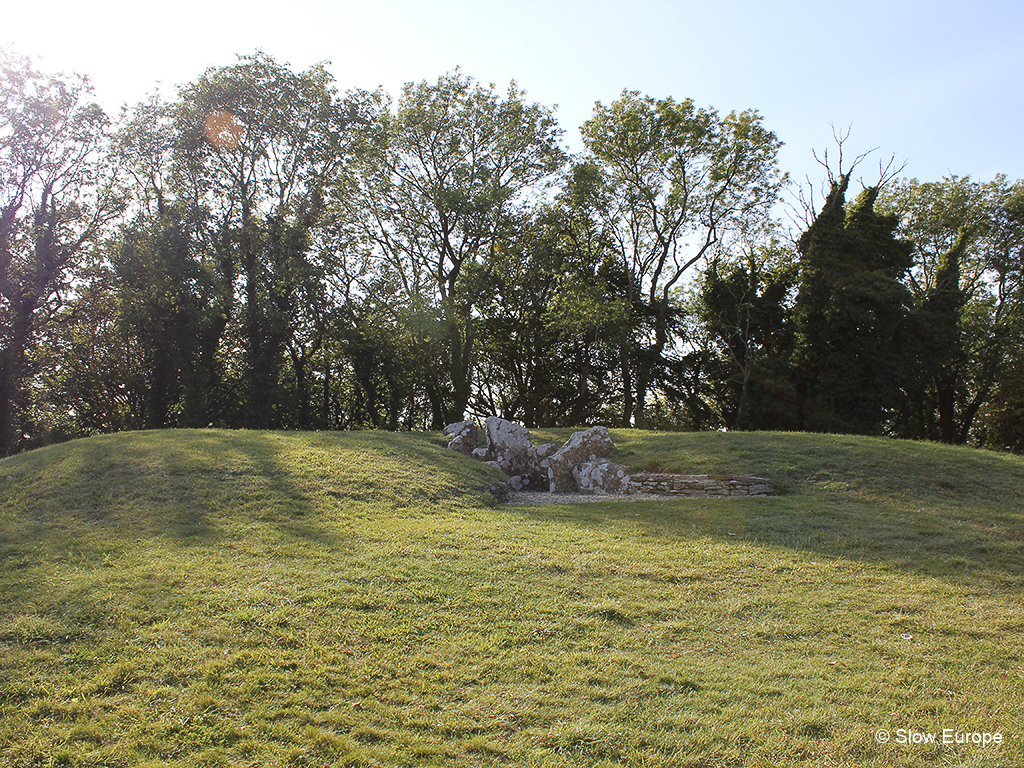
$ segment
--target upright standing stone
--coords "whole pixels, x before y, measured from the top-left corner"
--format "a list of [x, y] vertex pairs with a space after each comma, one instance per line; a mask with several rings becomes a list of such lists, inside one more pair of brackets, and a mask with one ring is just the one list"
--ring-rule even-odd
[[541, 461], [540, 466], [547, 471], [550, 493], [572, 493], [579, 487], [572, 471], [579, 465], [585, 462], [609, 456], [616, 451], [606, 427], [599, 426], [580, 432], [575, 432], [564, 445], [552, 455]]
[[486, 419], [485, 429], [491, 456], [498, 466], [510, 476], [528, 475], [537, 471], [534, 451], [528, 430], [521, 425], [493, 416]]
[[560, 447], [554, 443], [545, 443], [535, 447], [534, 449], [536, 460], [540, 463], [555, 453]]

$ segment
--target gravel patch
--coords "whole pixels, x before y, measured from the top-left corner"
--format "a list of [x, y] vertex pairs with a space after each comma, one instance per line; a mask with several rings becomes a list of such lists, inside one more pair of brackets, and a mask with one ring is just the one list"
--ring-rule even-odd
[[540, 491], [521, 491], [511, 493], [503, 503], [507, 505], [532, 505], [565, 504], [606, 501], [637, 501], [664, 500], [671, 497], [654, 494], [629, 494], [625, 495], [564, 493], [560, 494]]

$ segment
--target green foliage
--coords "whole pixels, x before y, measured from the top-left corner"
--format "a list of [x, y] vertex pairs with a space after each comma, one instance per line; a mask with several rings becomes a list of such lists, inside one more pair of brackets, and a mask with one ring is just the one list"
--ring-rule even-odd
[[455, 70], [434, 82], [407, 83], [393, 115], [380, 113], [380, 142], [361, 164], [361, 180], [349, 200], [350, 213], [377, 248], [377, 266], [391, 284], [403, 291], [401, 300], [429, 307], [445, 326], [435, 358], [443, 356], [443, 368], [423, 370], [436, 428], [462, 417], [470, 403], [475, 362], [474, 313], [483, 298], [478, 295], [480, 280], [519, 208], [525, 204], [527, 195], [559, 169], [564, 157], [558, 145], [559, 130], [549, 108], [525, 102], [522, 93], [513, 82], [504, 97]]
[[901, 281], [911, 266], [912, 243], [896, 238], [897, 217], [877, 213], [874, 206], [879, 190], [867, 187], [852, 205], [847, 206], [845, 198], [850, 174], [834, 182], [822, 210], [799, 240], [800, 284], [794, 310], [795, 345], [792, 367], [801, 411], [801, 427], [813, 431], [882, 434], [889, 410], [898, 405], [907, 372], [908, 353], [904, 330], [911, 297]]
[[349, 124], [360, 105], [358, 98], [348, 103], [336, 96], [331, 77], [322, 64], [299, 74], [262, 53], [240, 58], [235, 66], [210, 69], [194, 83], [183, 89], [174, 115], [176, 175], [187, 180], [188, 190], [208, 213], [209, 239], [219, 257], [231, 257], [233, 270], [241, 280], [242, 302], [237, 316], [244, 353], [242, 396], [247, 426], [282, 426], [287, 419], [282, 410], [281, 370], [288, 345], [317, 346], [316, 339], [295, 340], [300, 333], [323, 333], [319, 317], [302, 329], [299, 320], [325, 311], [319, 298], [329, 264], [320, 261], [311, 246], [323, 213], [326, 190], [345, 166], [350, 151]]
[[90, 99], [86, 78], [44, 75], [5, 51], [0, 67], [0, 455], [73, 436], [134, 428], [207, 425], [315, 429], [413, 429], [494, 413], [535, 425], [618, 423], [670, 429], [815, 429], [885, 434], [1018, 448], [1021, 428], [1017, 374], [1024, 363], [1022, 184], [952, 177], [933, 184], [892, 180], [847, 205], [848, 173], [839, 175], [823, 210], [799, 240], [799, 275], [770, 214], [785, 178], [776, 165], [780, 142], [753, 109], [723, 116], [688, 99], [657, 99], [627, 90], [608, 106], [598, 103], [583, 129], [585, 154], [568, 159], [552, 108], [529, 102], [514, 82], [502, 93], [455, 70], [431, 82], [408, 83], [394, 105], [383, 91], [340, 93], [323, 63], [300, 72], [259, 51], [228, 66], [211, 67], [165, 103], [155, 96], [122, 113], [115, 130]]
[[216, 349], [232, 311], [233, 298], [232, 271], [220, 272], [224, 264], [199, 253], [177, 211], [172, 209], [146, 227], [147, 221], [138, 221], [134, 227], [124, 233], [111, 258], [115, 272], [121, 323], [143, 357], [139, 387], [143, 408], [141, 412], [146, 428], [160, 428], [170, 426], [204, 426], [215, 417], [211, 400], [218, 376], [214, 362]]
[[596, 421], [614, 362], [613, 345], [625, 320], [624, 302], [615, 280], [614, 265], [601, 259], [602, 253], [579, 242], [570, 214], [558, 207], [541, 210], [533, 220], [520, 222], [515, 238], [495, 251], [489, 265], [483, 295], [490, 297], [480, 304], [481, 321], [478, 327], [482, 383], [478, 406], [484, 411], [520, 421], [529, 426], [579, 425]]
[[40, 385], [32, 410], [35, 432], [27, 444], [28, 448], [90, 434], [143, 428], [146, 410], [144, 400], [148, 392], [139, 376], [144, 364], [134, 338], [126, 333], [121, 321], [121, 308], [114, 286], [114, 277], [107, 265], [97, 264], [77, 274], [75, 293], [39, 333], [39, 345], [34, 349], [33, 362], [38, 369], [36, 380]]
[[1002, 176], [986, 184], [955, 176], [932, 184], [905, 179], [885, 194], [881, 203], [901, 217], [901, 233], [915, 242], [914, 263], [908, 282], [915, 299], [916, 342], [920, 353], [915, 366], [921, 378], [912, 388], [896, 429], [898, 434], [960, 443], [986, 439], [977, 422], [990, 409], [1001, 412], [998, 445], [1015, 445], [1006, 432], [1006, 416], [1014, 411], [995, 398], [996, 391], [1009, 395], [1023, 335], [1021, 251], [1024, 246], [1021, 207], [1024, 189], [1019, 182], [1010, 186]]
[[751, 110], [721, 118], [713, 109], [698, 109], [691, 100], [656, 99], [625, 90], [620, 98], [607, 107], [598, 103], [592, 116], [581, 129], [585, 145], [605, 178], [599, 212], [616, 256], [627, 276], [627, 304], [630, 314], [630, 334], [622, 339], [621, 383], [624, 393], [622, 423], [644, 425], [646, 397], [663, 376], [679, 321], [679, 308], [672, 303], [673, 290], [686, 272], [708, 253], [723, 233], [732, 227], [764, 217], [775, 201], [782, 181], [775, 162], [780, 143], [775, 135], [763, 127], [760, 115]]
[[790, 253], [776, 243], [748, 251], [743, 259], [722, 263], [716, 260], [702, 276], [695, 311], [710, 335], [709, 346], [720, 351], [731, 372], [727, 380], [729, 387], [726, 401], [716, 405], [727, 425], [735, 429], [765, 429], [794, 428], [798, 420], [794, 405], [796, 398], [790, 375], [789, 358], [793, 350], [793, 331], [789, 316], [792, 296], [797, 282], [796, 264]]
[[37, 428], [32, 422], [33, 396], [31, 381], [35, 371], [31, 361], [38, 336], [72, 287], [75, 272], [85, 261], [89, 250], [102, 235], [108, 223], [123, 210], [123, 199], [115, 185], [115, 170], [106, 154], [108, 119], [100, 108], [89, 101], [90, 91], [86, 78], [42, 75], [27, 61], [0, 48], [0, 456], [15, 453]]

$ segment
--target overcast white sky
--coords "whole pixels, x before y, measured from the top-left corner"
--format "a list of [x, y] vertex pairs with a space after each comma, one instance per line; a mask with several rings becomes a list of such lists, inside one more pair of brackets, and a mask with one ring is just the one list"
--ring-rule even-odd
[[657, 97], [693, 98], [697, 105], [725, 112], [753, 108], [761, 112], [766, 125], [785, 142], [780, 164], [796, 178], [820, 182], [823, 175], [810, 153], [832, 144], [832, 125], [852, 131], [847, 147], [851, 156], [878, 146], [871, 160], [860, 166], [866, 181], [890, 155], [906, 165], [904, 175], [932, 181], [950, 173], [988, 180], [998, 173], [1024, 179], [1024, 0], [588, 0], [336, 0], [121, 2], [114, 0], [0, 0], [0, 44], [34, 57], [43, 71], [73, 71], [91, 76], [98, 100], [114, 115], [121, 104], [139, 102], [159, 84], [168, 97], [209, 66], [227, 65], [258, 48], [298, 69], [327, 60], [340, 88], [384, 86], [396, 98], [404, 81], [432, 80], [457, 66], [476, 79], [504, 88], [514, 78], [532, 100], [555, 106], [570, 149], [581, 149], [578, 130], [598, 100], [608, 104], [627, 88]]

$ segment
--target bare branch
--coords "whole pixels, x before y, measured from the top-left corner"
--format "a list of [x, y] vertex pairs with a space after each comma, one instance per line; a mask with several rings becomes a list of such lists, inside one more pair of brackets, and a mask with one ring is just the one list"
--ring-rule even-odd
[[[825, 170], [826, 182], [819, 188], [806, 176], [805, 182], [797, 187], [793, 199], [784, 201], [789, 211], [787, 215], [790, 221], [801, 231], [810, 226], [833, 186], [837, 184], [845, 177], [850, 177], [856, 168], [871, 154], [880, 148], [874, 147], [859, 154], [846, 166], [844, 148], [852, 132], [852, 123], [844, 130], [836, 128], [835, 123], [829, 122], [831, 129], [837, 157], [830, 157], [828, 146], [820, 152], [812, 148], [812, 155], [817, 163]], [[903, 172], [906, 166], [905, 162], [897, 167], [894, 154], [885, 164], [879, 161], [879, 180], [875, 186], [881, 187]], [[867, 187], [862, 178], [858, 180], [862, 186]]]
[[877, 184], [878, 187], [883, 187], [890, 181], [903, 173], [907, 165], [907, 160], [897, 167], [896, 164], [895, 154], [892, 154], [887, 162], [883, 167], [882, 160], [879, 161], [879, 180]]

